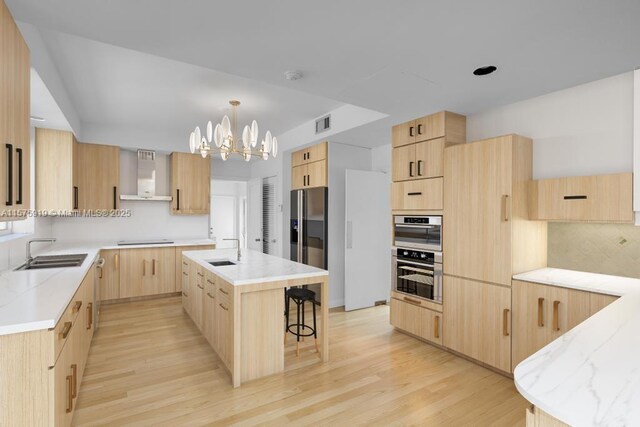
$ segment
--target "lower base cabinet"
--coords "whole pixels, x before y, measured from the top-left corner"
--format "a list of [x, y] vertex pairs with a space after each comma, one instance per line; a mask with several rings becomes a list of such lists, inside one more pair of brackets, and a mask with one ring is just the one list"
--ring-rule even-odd
[[443, 300], [444, 329], [443, 334], [445, 346], [455, 351], [470, 357], [505, 372], [511, 372], [511, 332], [510, 328], [511, 308], [511, 288], [449, 276], [444, 276]]
[[154, 247], [150, 248], [120, 250], [121, 265], [120, 270], [120, 297], [124, 298], [164, 294], [175, 292], [175, 248], [159, 248]]
[[526, 427], [569, 427], [569, 426], [536, 407], [532, 405], [532, 407], [526, 409]]
[[390, 301], [390, 314], [391, 312], [390, 322], [393, 326], [425, 340], [439, 344], [442, 344], [442, 313], [425, 308], [420, 306], [420, 300], [417, 304], [392, 297]]

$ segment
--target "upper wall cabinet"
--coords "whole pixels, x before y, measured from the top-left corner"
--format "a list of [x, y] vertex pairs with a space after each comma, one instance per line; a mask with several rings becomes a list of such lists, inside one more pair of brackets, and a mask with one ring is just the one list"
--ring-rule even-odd
[[292, 167], [293, 167], [327, 159], [328, 150], [327, 145], [327, 141], [320, 143], [292, 153]]
[[173, 198], [171, 208], [171, 214], [178, 215], [202, 215], [209, 214], [210, 210], [210, 187], [211, 165], [209, 158], [203, 158], [199, 155], [175, 152], [171, 154], [171, 178], [172, 194]]
[[59, 211], [110, 209], [117, 209], [119, 205], [119, 147], [94, 144], [78, 143], [71, 132], [37, 128], [36, 133], [36, 206], [38, 210]]
[[392, 144], [394, 148], [401, 146], [442, 137], [446, 137], [447, 141], [451, 143], [462, 143], [466, 142], [466, 117], [461, 115], [445, 111], [437, 113], [394, 126], [392, 129]]
[[632, 185], [633, 177], [631, 173], [563, 178], [532, 181], [530, 187], [530, 218], [539, 220], [577, 222], [581, 221], [590, 222], [607, 222], [618, 223], [633, 222], [633, 194]]
[[328, 169], [328, 142], [323, 142], [313, 146], [291, 153], [292, 166], [291, 177], [292, 182], [291, 186], [293, 190], [299, 189], [328, 186], [328, 179], [327, 175]]
[[0, 186], [1, 220], [16, 220], [26, 218], [26, 212], [30, 207], [29, 181], [30, 173], [30, 148], [29, 127], [30, 105], [30, 52], [11, 15], [4, 2], [0, 0], [0, 156]]

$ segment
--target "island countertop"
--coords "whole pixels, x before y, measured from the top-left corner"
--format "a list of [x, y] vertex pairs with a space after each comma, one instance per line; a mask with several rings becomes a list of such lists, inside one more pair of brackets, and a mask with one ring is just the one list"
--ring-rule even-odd
[[[242, 250], [241, 260], [237, 262], [237, 249], [216, 249], [200, 251], [183, 251], [184, 256], [214, 273], [232, 285], [237, 286], [276, 281], [324, 276], [328, 275], [328, 271], [256, 251], [246, 249]], [[222, 266], [213, 266], [208, 262], [215, 261], [225, 261], [226, 259], [236, 265]]]
[[529, 402], [555, 418], [570, 425], [594, 425], [619, 426], [640, 424], [640, 303], [640, 280], [565, 270], [553, 269], [545, 269], [513, 277], [516, 279], [622, 296], [617, 300], [520, 363], [514, 371], [514, 379], [517, 389]]

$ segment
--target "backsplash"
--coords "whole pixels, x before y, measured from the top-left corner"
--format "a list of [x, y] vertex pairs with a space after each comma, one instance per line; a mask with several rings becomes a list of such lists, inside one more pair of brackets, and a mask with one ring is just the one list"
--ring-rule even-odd
[[548, 266], [552, 267], [629, 277], [640, 278], [640, 227], [631, 225], [575, 223], [548, 223]]

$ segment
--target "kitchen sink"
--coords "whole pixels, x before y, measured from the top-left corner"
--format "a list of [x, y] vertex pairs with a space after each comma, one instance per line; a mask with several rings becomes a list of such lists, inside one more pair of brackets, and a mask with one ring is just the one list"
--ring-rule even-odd
[[235, 265], [237, 264], [228, 260], [220, 260], [218, 261], [210, 261], [209, 264], [212, 264], [210, 265], [218, 267], [221, 266], [228, 266]]
[[88, 254], [70, 254], [68, 255], [60, 255], [38, 256], [32, 259], [31, 262], [26, 263], [16, 269], [16, 271], [40, 269], [76, 267], [81, 266]]

